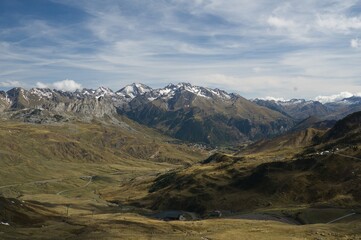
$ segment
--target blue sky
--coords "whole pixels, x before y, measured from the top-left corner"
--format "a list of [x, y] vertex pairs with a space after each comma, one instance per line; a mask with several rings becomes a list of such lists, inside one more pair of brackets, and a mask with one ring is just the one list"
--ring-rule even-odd
[[[171, 82], [189, 82], [193, 84], [219, 88], [238, 93], [249, 98], [270, 96], [288, 98], [298, 97], [313, 98], [320, 95], [329, 95], [341, 92], [361, 93], [361, 0], [306, 0], [302, 1], [230, 0], [45, 0], [0, 0], [0, 88], [5, 89], [16, 86], [28, 88], [41, 86], [73, 89], [79, 87], [95, 88], [99, 86], [106, 86], [116, 90], [127, 84], [134, 82], [141, 82], [152, 87], [161, 87]], [[73, 80], [64, 82], [65, 78]]]

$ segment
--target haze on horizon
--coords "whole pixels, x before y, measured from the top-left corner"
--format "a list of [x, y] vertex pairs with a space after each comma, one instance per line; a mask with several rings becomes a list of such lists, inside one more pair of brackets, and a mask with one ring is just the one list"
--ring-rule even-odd
[[64, 88], [64, 79], [74, 79], [74, 88], [82, 87], [93, 88], [104, 86], [117, 90], [124, 85], [135, 82], [141, 82], [152, 87], [162, 87], [171, 82], [189, 82], [196, 85], [215, 87], [238, 93], [249, 98], [270, 96], [278, 98], [314, 98], [320, 95], [331, 95], [343, 92], [350, 92], [356, 94], [361, 92], [361, 69], [359, 65], [361, 61], [361, 0], [317, 1], [273, 1], [257, 0], [252, 2], [241, 0], [164, 0], [160, 1], [152, 0], [108, 0], [102, 1], [80, 0], [76, 1], [64, 0], [1, 0], [0, 5], [0, 88], [4, 89], [19, 86], [27, 88], [34, 87], [47, 87]]

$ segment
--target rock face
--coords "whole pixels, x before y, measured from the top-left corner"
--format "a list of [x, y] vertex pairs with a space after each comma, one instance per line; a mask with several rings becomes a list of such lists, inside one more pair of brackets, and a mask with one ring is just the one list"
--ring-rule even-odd
[[7, 96], [6, 92], [2, 91], [0, 91], [0, 112], [2, 112], [9, 108], [10, 104], [10, 101]]
[[64, 120], [68, 116], [77, 116], [83, 119], [90, 120], [93, 118], [99, 118], [116, 114], [116, 108], [113, 100], [109, 96], [105, 96], [104, 92], [100, 91], [94, 91], [94, 93], [90, 94], [85, 90], [85, 92], [72, 92], [74, 93], [47, 89], [42, 89], [36, 88], [28, 90], [30, 91], [20, 88], [14, 88], [5, 93], [1, 93], [0, 104], [0, 109], [3, 113], [6, 111], [16, 118], [29, 117], [25, 119], [34, 119], [38, 116], [50, 116], [51, 114], [56, 115], [63, 116]]

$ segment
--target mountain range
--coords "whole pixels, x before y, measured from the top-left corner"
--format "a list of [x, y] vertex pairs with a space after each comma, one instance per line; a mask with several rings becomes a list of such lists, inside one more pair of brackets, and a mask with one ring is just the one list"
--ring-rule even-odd
[[275, 136], [291, 130], [301, 122], [307, 127], [312, 124], [324, 121], [337, 120], [353, 112], [361, 111], [361, 97], [352, 97], [333, 102], [324, 103], [299, 99], [284, 101], [258, 99], [248, 100], [237, 94], [227, 92], [222, 90], [196, 86], [186, 83], [170, 84], [162, 88], [155, 89], [139, 83], [134, 83], [115, 91], [105, 87], [100, 87], [95, 90], [86, 88], [72, 92], [42, 88], [33, 88], [29, 90], [21, 88], [14, 88], [6, 92], [0, 90], [0, 117], [7, 119], [18, 119], [26, 122], [41, 123], [68, 121], [75, 119], [83, 121], [90, 121], [94, 119], [116, 119], [120, 116], [125, 116], [139, 123], [156, 129], [168, 135], [184, 141], [199, 142], [216, 145], [258, 140], [262, 138]]

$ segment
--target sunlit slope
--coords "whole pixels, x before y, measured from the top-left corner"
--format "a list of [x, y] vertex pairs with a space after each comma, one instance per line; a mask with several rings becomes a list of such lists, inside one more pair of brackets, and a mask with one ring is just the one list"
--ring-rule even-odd
[[181, 144], [170, 144], [171, 140], [151, 130], [136, 124], [116, 125], [96, 122], [90, 123], [74, 122], [70, 123], [37, 125], [17, 122], [0, 122], [0, 176], [2, 185], [11, 184], [21, 180], [33, 180], [59, 177], [66, 173], [71, 174], [88, 173], [87, 165], [97, 165], [104, 166], [114, 164], [121, 166], [125, 169], [154, 167], [154, 163], [160, 163], [171, 166], [173, 164], [184, 164], [192, 162], [203, 155], [199, 149], [191, 148]]

